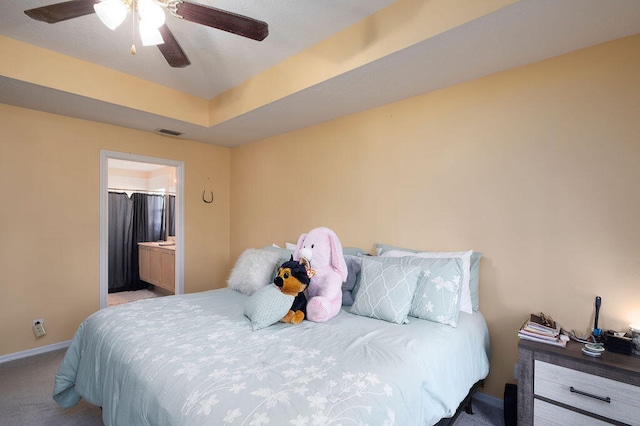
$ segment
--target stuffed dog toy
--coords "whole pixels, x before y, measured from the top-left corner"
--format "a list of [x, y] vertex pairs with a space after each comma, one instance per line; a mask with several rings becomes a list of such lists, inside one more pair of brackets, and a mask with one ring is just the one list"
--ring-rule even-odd
[[281, 292], [288, 295], [295, 296], [292, 306], [286, 315], [280, 321], [285, 323], [298, 324], [304, 320], [306, 313], [307, 300], [304, 291], [309, 284], [310, 280], [305, 265], [293, 260], [293, 255], [290, 260], [286, 262], [278, 269], [277, 274], [274, 280], [274, 284], [280, 288]]
[[307, 270], [310, 280], [307, 290], [308, 301], [306, 318], [315, 322], [325, 322], [337, 315], [342, 305], [342, 283], [346, 280], [348, 272], [343, 253], [342, 246], [335, 232], [328, 228], [320, 227], [312, 230], [307, 234], [303, 234], [299, 237], [294, 255], [294, 259], [301, 261], [305, 258], [311, 265]]

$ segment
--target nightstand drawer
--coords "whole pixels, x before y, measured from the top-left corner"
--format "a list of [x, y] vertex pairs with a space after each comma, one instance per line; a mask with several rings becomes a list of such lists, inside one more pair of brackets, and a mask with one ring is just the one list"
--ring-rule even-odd
[[584, 415], [541, 400], [535, 399], [534, 402], [534, 426], [605, 426], [611, 424], [606, 422], [590, 417]]
[[635, 386], [552, 364], [536, 360], [534, 368], [534, 394], [555, 401], [612, 419], [629, 424], [640, 424], [640, 388]]

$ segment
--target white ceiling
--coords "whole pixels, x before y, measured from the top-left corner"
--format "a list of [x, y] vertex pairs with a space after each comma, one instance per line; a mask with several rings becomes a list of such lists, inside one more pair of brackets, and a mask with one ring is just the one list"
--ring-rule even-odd
[[[434, 90], [592, 45], [640, 32], [640, 0], [521, 0], [514, 4], [402, 50], [209, 128], [37, 85], [0, 75], [0, 102], [75, 117], [147, 131], [163, 128], [180, 131], [184, 138], [227, 146], [243, 144]], [[262, 43], [168, 16], [167, 24], [191, 61], [192, 65], [183, 69], [170, 69], [156, 47], [138, 47], [138, 55], [132, 56], [129, 52], [132, 31], [130, 18], [114, 33], [102, 25], [95, 14], [55, 24], [47, 24], [30, 19], [22, 11], [54, 3], [58, 0], [3, 1], [0, 17], [0, 35], [5, 36], [110, 68], [205, 99], [210, 99], [295, 54], [362, 20], [395, 2], [391, 0], [201, 0], [197, 2], [263, 20], [269, 24], [269, 35]]]
[[183, 20], [167, 15], [167, 24], [193, 64], [183, 69], [171, 69], [156, 47], [143, 47], [136, 39], [137, 53], [134, 57], [129, 53], [132, 42], [132, 21], [131, 14], [114, 32], [106, 28], [94, 14], [54, 24], [48, 24], [31, 19], [24, 14], [24, 10], [61, 2], [65, 0], [21, 0], [4, 2], [0, 19], [0, 34], [107, 67], [203, 98], [209, 99], [237, 85], [294, 54], [363, 19], [390, 4], [393, 0], [196, 0], [194, 2], [219, 8], [267, 22], [269, 26], [269, 36], [260, 42]]

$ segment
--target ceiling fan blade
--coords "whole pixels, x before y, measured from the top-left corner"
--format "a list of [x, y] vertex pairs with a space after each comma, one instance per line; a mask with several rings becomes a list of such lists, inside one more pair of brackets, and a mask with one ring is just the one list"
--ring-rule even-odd
[[265, 22], [223, 10], [212, 7], [184, 1], [177, 4], [176, 8], [177, 14], [186, 20], [218, 29], [259, 41], [267, 37], [268, 33], [268, 26]]
[[73, 0], [32, 9], [27, 10], [23, 13], [34, 19], [48, 23], [54, 23], [90, 14], [95, 12], [93, 6], [99, 1], [95, 0]]
[[165, 23], [159, 29], [160, 32], [164, 41], [164, 44], [159, 44], [158, 47], [170, 66], [176, 68], [183, 68], [191, 64], [190, 61]]

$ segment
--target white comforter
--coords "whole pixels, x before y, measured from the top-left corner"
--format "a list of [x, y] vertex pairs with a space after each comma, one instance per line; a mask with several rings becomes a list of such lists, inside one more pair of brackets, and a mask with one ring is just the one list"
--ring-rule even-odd
[[400, 325], [350, 314], [346, 309], [328, 323], [277, 324], [252, 333], [250, 321], [242, 314], [246, 296], [227, 289], [147, 300], [101, 310], [81, 323], [56, 377], [54, 399], [63, 407], [73, 406], [82, 398], [102, 408], [105, 425], [287, 425], [363, 425], [431, 425], [443, 417], [451, 416], [474, 383], [488, 374], [488, 330], [482, 314], [461, 314], [457, 328], [412, 318], [410, 324]]

